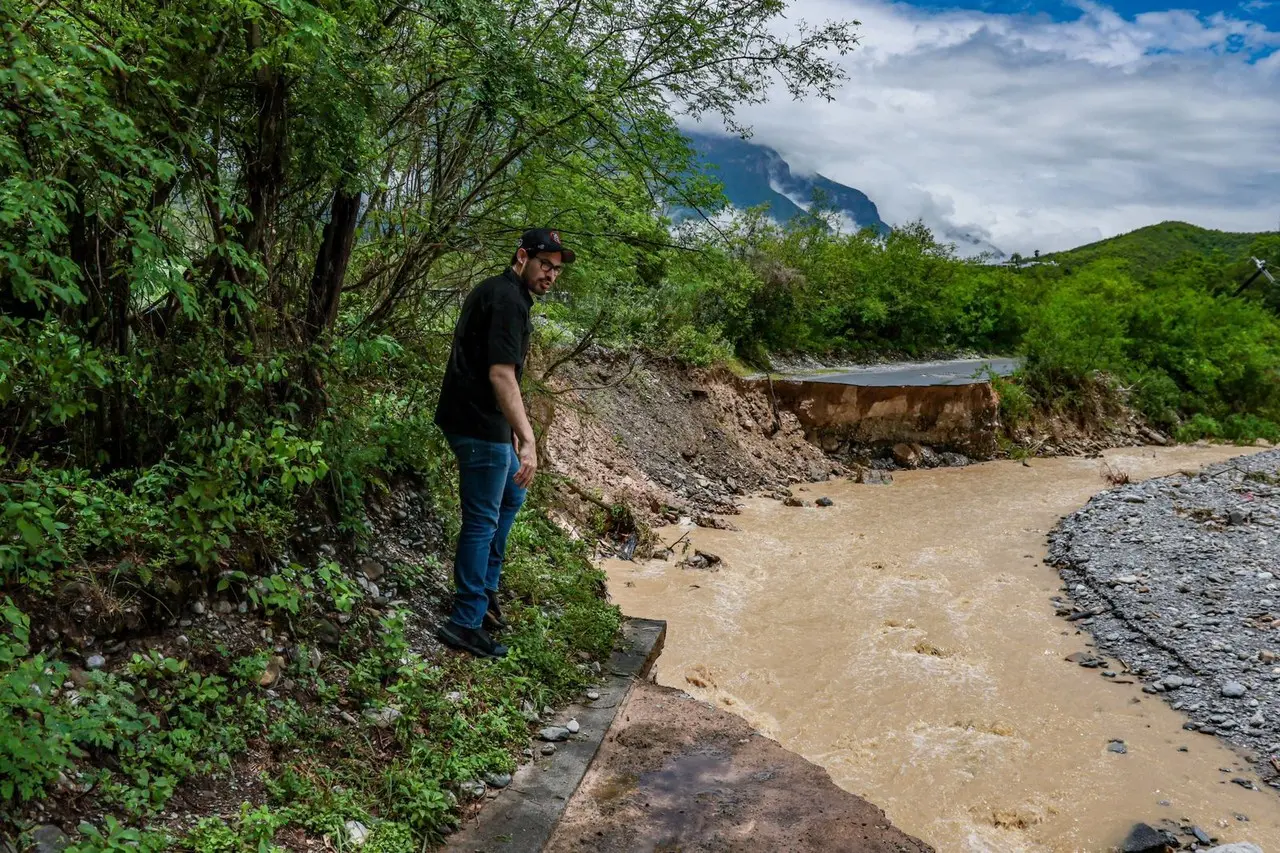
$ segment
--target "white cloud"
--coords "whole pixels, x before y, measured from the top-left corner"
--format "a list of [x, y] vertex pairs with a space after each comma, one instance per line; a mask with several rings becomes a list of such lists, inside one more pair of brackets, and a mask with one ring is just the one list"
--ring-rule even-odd
[[1066, 23], [1039, 16], [998, 15], [969, 10], [927, 11], [900, 3], [799, 0], [789, 12], [790, 19], [858, 18], [863, 44], [843, 61], [850, 77], [834, 103], [789, 101], [784, 96], [740, 115], [755, 129], [755, 140], [777, 149], [796, 169], [816, 171], [867, 193], [890, 223], [921, 218], [940, 231], [964, 231], [990, 240], [1007, 251], [1055, 250], [1171, 218], [1228, 230], [1273, 230], [1280, 215], [1280, 50], [1250, 64], [1249, 59], [1280, 47], [1280, 35], [1256, 22], [1175, 10], [1142, 14], [1132, 21], [1088, 0], [1081, 0], [1082, 17]]

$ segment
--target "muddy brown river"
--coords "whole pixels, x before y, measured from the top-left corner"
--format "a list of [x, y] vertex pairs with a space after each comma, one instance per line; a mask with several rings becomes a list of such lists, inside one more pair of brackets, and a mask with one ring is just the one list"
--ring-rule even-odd
[[[882, 807], [897, 826], [944, 851], [1099, 851], [1118, 846], [1134, 821], [1186, 820], [1227, 841], [1252, 841], [1269, 852], [1280, 848], [1280, 799], [1270, 787], [1251, 792], [1229, 781], [1237, 775], [1255, 779], [1242, 759], [1213, 738], [1181, 729], [1185, 718], [1135, 684], [1120, 684], [1063, 660], [1066, 655], [1089, 648], [1089, 636], [1055, 615], [1050, 599], [1062, 586], [1055, 571], [1043, 563], [1046, 535], [1057, 520], [1106, 487], [1097, 459], [1062, 458], [899, 473], [891, 486], [858, 485], [843, 481], [796, 487], [802, 497], [829, 496], [832, 508], [791, 508], [766, 498], [746, 499], [734, 531], [670, 527], [659, 532], [668, 543], [687, 532], [695, 545], [725, 559], [718, 572], [682, 569], [673, 562], [607, 562], [612, 596], [626, 614], [668, 620], [669, 629], [656, 680], [740, 714], [761, 731], [828, 770], [836, 783]], [[1110, 451], [1107, 462], [1138, 480], [1239, 456], [1240, 448], [1184, 448]], [[1106, 750], [1112, 738], [1126, 742], [1126, 755]]]

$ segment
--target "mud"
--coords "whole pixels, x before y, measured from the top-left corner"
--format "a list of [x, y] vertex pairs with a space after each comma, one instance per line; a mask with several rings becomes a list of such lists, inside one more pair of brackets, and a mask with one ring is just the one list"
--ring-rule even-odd
[[752, 730], [742, 719], [671, 689], [642, 682], [636, 685], [577, 792], [571, 799], [547, 848], [547, 853], [609, 853], [669, 851], [708, 853], [785, 850], [797, 853], [925, 853], [933, 848], [891, 827], [883, 811], [835, 786], [826, 772]]
[[1223, 841], [1252, 841], [1269, 850], [1280, 846], [1280, 802], [1267, 790], [1248, 790], [1234, 778], [1260, 784], [1244, 759], [1213, 740], [1183, 730], [1186, 718], [1149, 694], [1113, 660], [1088, 670], [1064, 659], [1076, 652], [1094, 653], [1089, 636], [1054, 612], [1062, 581], [1045, 562], [1047, 533], [1059, 520], [1109, 485], [1103, 474], [1123, 472], [1135, 481], [1237, 456], [1239, 448], [1181, 448], [1111, 451], [1105, 461], [1077, 458], [988, 463], [957, 469], [900, 472], [890, 487], [834, 482], [794, 489], [799, 497], [833, 499], [832, 507], [790, 507], [765, 498], [746, 499], [734, 531], [671, 527], [660, 534], [722, 558], [713, 570], [681, 568], [676, 561], [608, 562], [611, 594], [628, 614], [669, 620], [669, 633], [657, 680], [736, 713], [787, 748], [825, 767], [838, 785], [883, 807], [895, 825], [944, 851], [1101, 851], [1119, 845], [1136, 820], [1179, 833], [1193, 824]]

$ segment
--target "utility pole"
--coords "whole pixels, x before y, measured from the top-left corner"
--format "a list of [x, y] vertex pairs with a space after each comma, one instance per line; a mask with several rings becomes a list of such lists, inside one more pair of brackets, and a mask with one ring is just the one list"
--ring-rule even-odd
[[1254, 257], [1250, 257], [1258, 270], [1244, 282], [1237, 290], [1234, 295], [1239, 295], [1255, 281], [1260, 277], [1264, 277], [1273, 287], [1277, 285], [1276, 279], [1268, 269], [1266, 261]]

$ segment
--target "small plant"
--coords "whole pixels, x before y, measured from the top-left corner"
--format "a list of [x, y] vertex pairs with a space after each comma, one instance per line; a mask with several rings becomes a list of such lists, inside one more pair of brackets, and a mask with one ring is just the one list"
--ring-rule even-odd
[[1114, 487], [1128, 484], [1132, 481], [1129, 473], [1110, 464], [1110, 462], [1103, 460], [1100, 465], [1100, 475], [1108, 484]]

